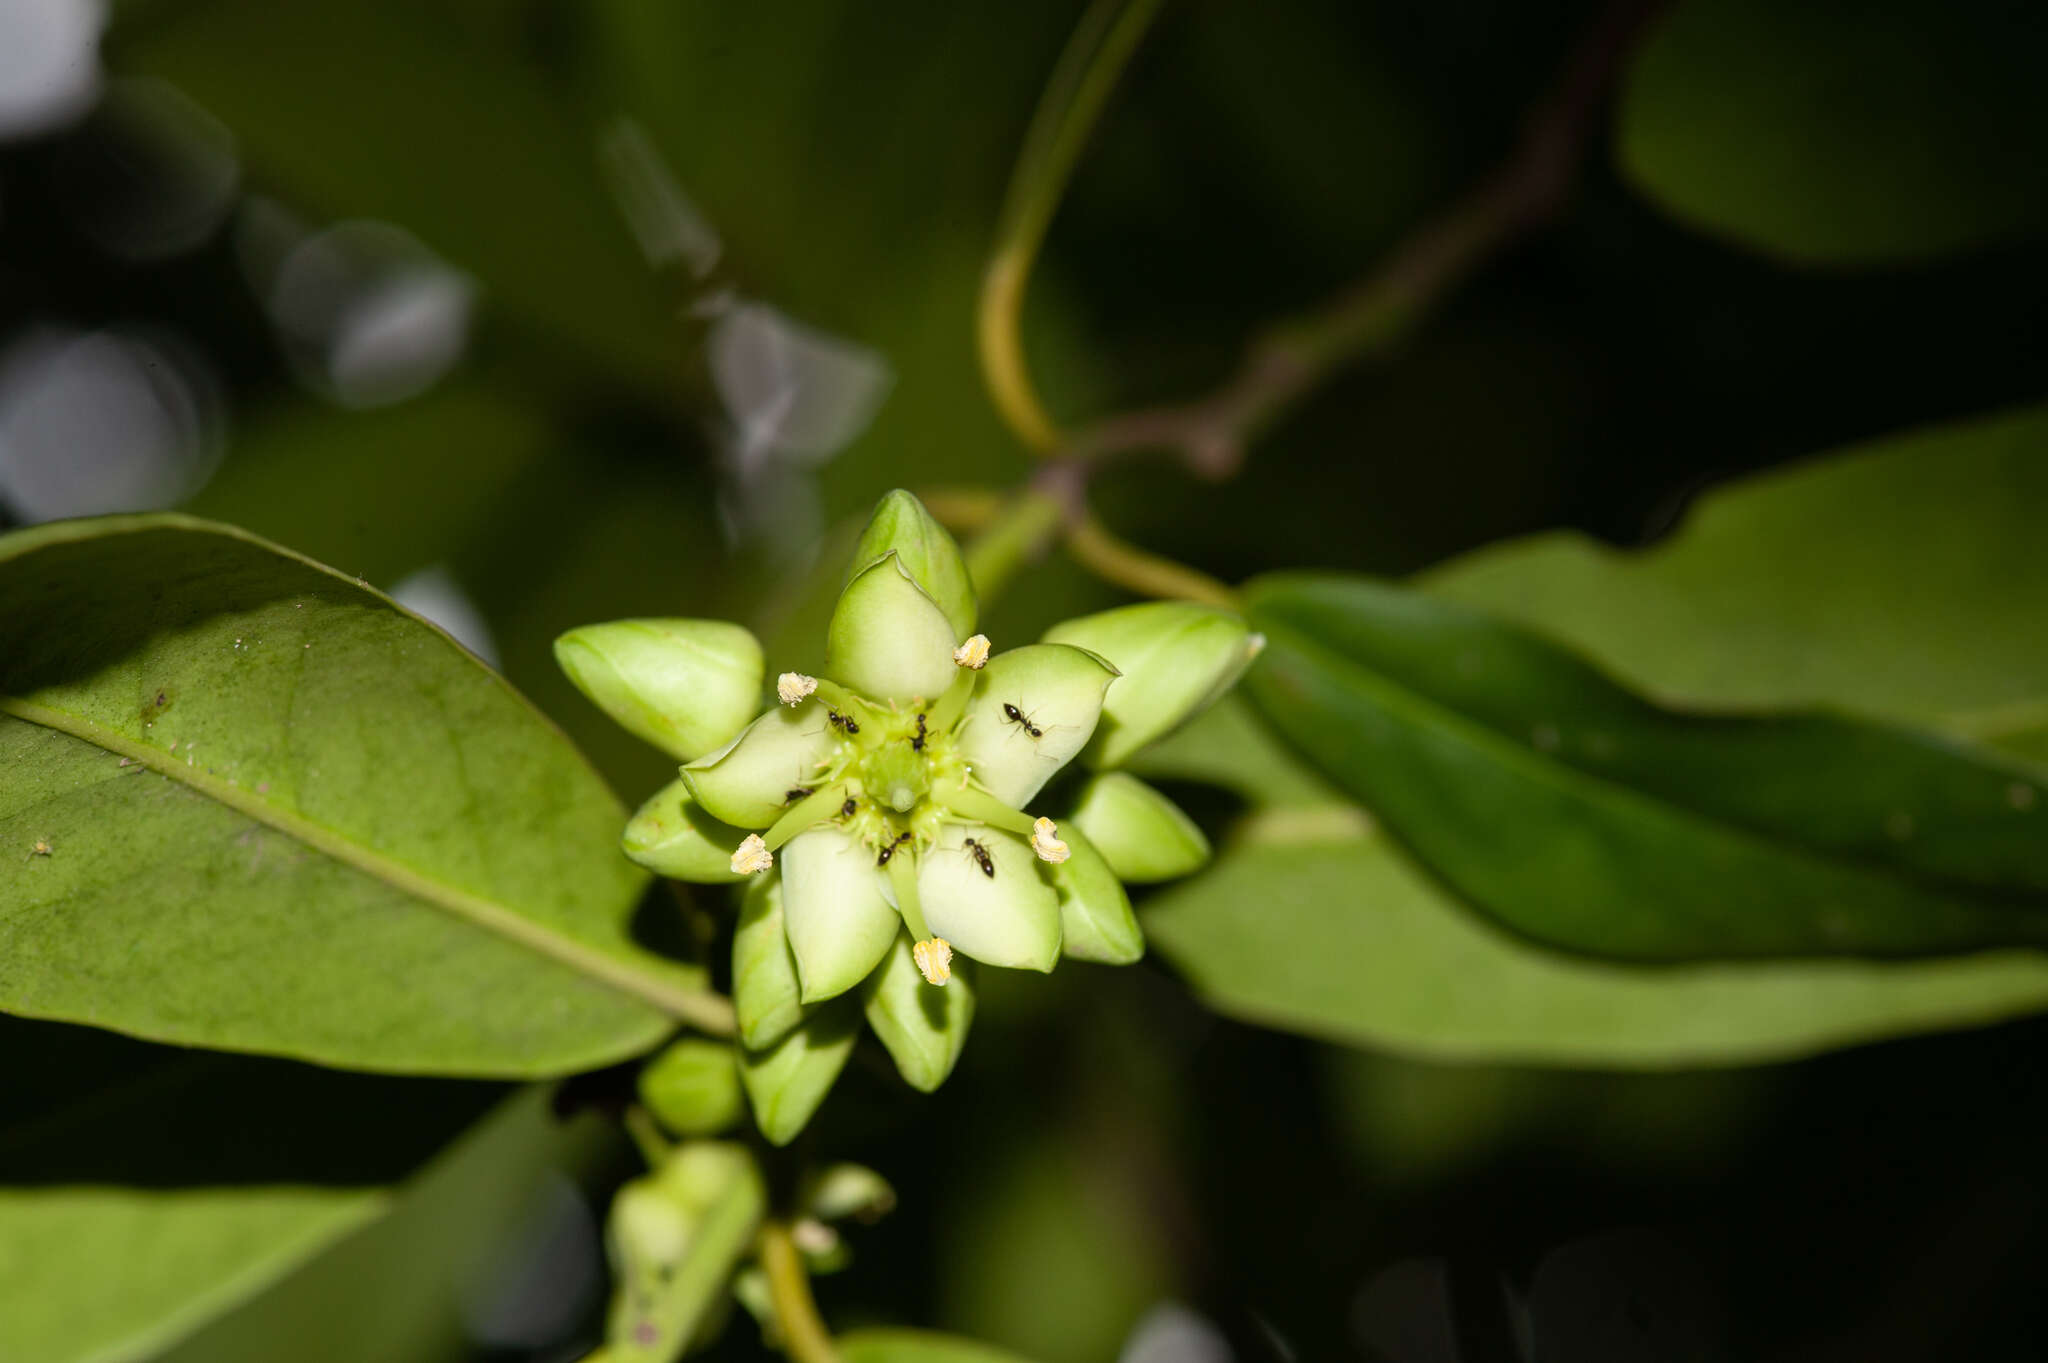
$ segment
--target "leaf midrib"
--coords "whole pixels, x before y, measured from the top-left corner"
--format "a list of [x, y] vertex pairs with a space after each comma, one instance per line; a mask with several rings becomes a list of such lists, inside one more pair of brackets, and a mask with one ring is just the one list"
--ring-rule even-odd
[[675, 1016], [715, 1031], [730, 1031], [730, 1014], [718, 997], [665, 981], [530, 919], [507, 906], [436, 879], [322, 825], [257, 798], [253, 792], [169, 759], [163, 750], [134, 741], [73, 714], [14, 696], [0, 696], [0, 711], [120, 755], [389, 886]]

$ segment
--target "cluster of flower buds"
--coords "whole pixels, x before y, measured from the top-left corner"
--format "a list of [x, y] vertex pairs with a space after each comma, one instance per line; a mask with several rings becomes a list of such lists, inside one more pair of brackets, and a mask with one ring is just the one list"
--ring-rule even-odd
[[[1115, 768], [1210, 704], [1237, 679], [1263, 642], [1234, 613], [1178, 601], [1135, 605], [1059, 624], [1040, 642], [995, 653], [977, 629], [975, 591], [954, 541], [911, 494], [899, 491], [883, 499], [858, 546], [828, 630], [821, 674], [780, 673], [766, 711], [754, 717], [767, 688], [762, 649], [743, 627], [713, 620], [628, 620], [580, 628], [557, 641], [557, 659], [582, 691], [627, 728], [684, 761], [679, 778], [640, 808], [624, 833], [626, 855], [660, 874], [701, 883], [747, 882], [732, 958], [742, 1078], [764, 1134], [781, 1143], [801, 1129], [838, 1074], [865, 1018], [914, 1087], [935, 1089], [956, 1061], [974, 1010], [973, 964], [1050, 971], [1062, 955], [1112, 964], [1137, 960], [1144, 943], [1123, 884], [1186, 875], [1209, 855], [1201, 830], [1161, 793]], [[1093, 773], [1055, 817], [1038, 806], [1046, 784], [1076, 759]]]

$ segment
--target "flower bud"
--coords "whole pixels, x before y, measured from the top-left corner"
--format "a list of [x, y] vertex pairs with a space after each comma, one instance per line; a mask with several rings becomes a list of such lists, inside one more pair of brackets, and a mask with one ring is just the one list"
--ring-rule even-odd
[[742, 838], [741, 831], [715, 819], [693, 799], [684, 780], [675, 780], [644, 803], [629, 822], [622, 839], [622, 849], [632, 861], [665, 877], [706, 884], [732, 883], [746, 877], [730, 868], [731, 850]]
[[741, 1051], [741, 1080], [761, 1132], [773, 1145], [785, 1145], [800, 1132], [824, 1100], [852, 1052], [863, 1019], [852, 998], [838, 998], [816, 1009], [797, 1027], [767, 1051]]
[[1144, 950], [1143, 936], [1121, 882], [1091, 842], [1077, 830], [1069, 829], [1070, 855], [1050, 871], [1059, 900], [1064, 956], [1109, 964], [1128, 964], [1140, 958]]
[[1106, 772], [1093, 777], [1083, 791], [1069, 821], [1087, 837], [1120, 880], [1131, 883], [1153, 883], [1189, 874], [1206, 864], [1212, 849], [1201, 829], [1173, 802], [1148, 784], [1124, 772]]
[[873, 1169], [852, 1162], [839, 1162], [817, 1171], [802, 1182], [797, 1203], [808, 1215], [827, 1222], [853, 1218], [863, 1221], [873, 1221], [893, 1210], [897, 1201], [893, 1186]]
[[627, 730], [685, 762], [717, 748], [735, 736], [754, 714], [763, 676], [763, 655], [757, 642], [744, 627], [719, 620], [635, 619], [584, 626], [560, 636], [553, 645], [558, 663], [578, 689]]
[[898, 489], [882, 497], [850, 559], [848, 583], [871, 565], [893, 551], [912, 580], [937, 604], [946, 617], [955, 639], [965, 638], [975, 629], [977, 607], [973, 585], [955, 541], [912, 493]]
[[744, 1115], [744, 1103], [735, 1054], [730, 1044], [687, 1037], [672, 1044], [641, 1070], [636, 1084], [640, 1101], [666, 1129], [680, 1136], [706, 1136], [728, 1128]]
[[1145, 602], [1062, 623], [1046, 633], [1046, 639], [1090, 649], [1108, 659], [1124, 675], [1105, 699], [1101, 721], [1081, 758], [1103, 769], [1120, 765], [1141, 748], [1173, 731], [1207, 707], [1235, 682], [1263, 646], [1263, 637], [1251, 634], [1244, 620], [1234, 613], [1185, 601]]
[[943, 991], [931, 988], [914, 957], [915, 948], [907, 934], [900, 934], [886, 961], [863, 983], [862, 992], [866, 1020], [890, 1053], [904, 1079], [919, 1091], [932, 1092], [949, 1076], [964, 1045], [974, 1011], [974, 984], [964, 959]]
[[766, 1209], [766, 1191], [754, 1161], [744, 1147], [728, 1143], [694, 1142], [678, 1147], [655, 1173], [628, 1183], [613, 1200], [606, 1235], [619, 1286], [607, 1322], [607, 1357], [626, 1363], [663, 1363], [676, 1357], [715, 1324], [731, 1276], [752, 1241]]
[[956, 668], [951, 656], [959, 638], [939, 606], [916, 582], [893, 551], [858, 573], [842, 592], [828, 627], [826, 675], [875, 700], [903, 702], [938, 698], [952, 681]]

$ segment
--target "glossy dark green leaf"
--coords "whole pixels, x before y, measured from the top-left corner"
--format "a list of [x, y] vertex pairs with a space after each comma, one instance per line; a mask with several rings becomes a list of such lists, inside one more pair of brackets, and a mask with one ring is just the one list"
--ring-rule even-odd
[[1649, 960], [1839, 952], [1904, 954], [2048, 940], [2048, 806], [2039, 769], [1990, 759], [1907, 731], [1823, 714], [1759, 717], [1682, 715], [1650, 706], [1575, 657], [1511, 627], [1415, 593], [1356, 578], [1280, 576], [1253, 584], [1249, 609], [1270, 640], [1268, 660], [1248, 685], [1261, 709], [1300, 751], [1375, 812], [1449, 884], [1503, 923], [1538, 940], [1582, 951]]
[[0, 1272], [8, 1305], [0, 1314], [0, 1357], [46, 1363], [141, 1357], [256, 1292], [326, 1245], [389, 1210], [394, 1187], [486, 1109], [503, 1091], [489, 1085], [339, 1074], [285, 1062], [179, 1051], [56, 1024], [0, 1019], [0, 1041], [11, 1058], [7, 1100], [0, 1107]]
[[0, 1010], [84, 1022], [176, 1043], [272, 1053], [365, 1069], [529, 1077], [584, 1069], [648, 1049], [680, 1014], [702, 1005], [703, 972], [639, 945], [632, 921], [646, 878], [616, 853], [624, 810], [556, 729], [448, 637], [355, 582], [235, 530], [175, 515], [50, 524], [0, 540], [0, 833], [16, 866], [0, 883], [10, 968], [0, 975]]
[[1558, 954], [1505, 933], [1450, 896], [1389, 839], [1341, 808], [1279, 810], [1255, 820], [1209, 870], [1152, 898], [1141, 915], [1148, 938], [1212, 1007], [1244, 1020], [1335, 1041], [1437, 1059], [1634, 1068], [1744, 1063], [1792, 1057], [1895, 1035], [1988, 1024], [2048, 1007], [2048, 957], [2026, 949], [1920, 961], [1791, 960], [1643, 967]]
[[1830, 0], [1784, 5], [1766, 0], [1687, 0], [1674, 8], [1635, 61], [1621, 100], [1617, 151], [1625, 171], [1655, 200], [1687, 223], [1799, 262], [1878, 263], [1938, 254], [2005, 239], [2048, 225], [2048, 111], [2039, 97], [2040, 72], [2048, 59], [2048, 32], [2034, 7], [2005, 0]]
[[1526, 625], [1593, 658], [1623, 682], [1666, 703], [1713, 708], [1828, 705], [1984, 740], [2048, 724], [2048, 559], [2039, 546], [2048, 503], [2048, 408], [2036, 407], [1891, 437], [1715, 489], [1700, 499], [1674, 534], [1646, 551], [1618, 551], [1577, 535], [1556, 532], [1490, 546], [1434, 569], [1419, 582], [1429, 592]]

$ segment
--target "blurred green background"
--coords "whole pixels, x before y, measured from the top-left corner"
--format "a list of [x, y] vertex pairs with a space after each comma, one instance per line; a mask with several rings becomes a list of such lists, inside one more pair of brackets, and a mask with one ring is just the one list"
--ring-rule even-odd
[[[1027, 463], [984, 399], [971, 346], [975, 290], [1017, 144], [1080, 6], [496, 0], [277, 5], [256, 0], [28, 0], [1, 18], [0, 216], [0, 524], [171, 504], [249, 527], [389, 590], [452, 628], [566, 727], [630, 802], [670, 773], [559, 678], [548, 647], [569, 626], [624, 615], [731, 615], [757, 626], [782, 664], [814, 630], [847, 532], [887, 488], [1016, 482]], [[820, 1290], [830, 1317], [940, 1325], [1052, 1363], [1117, 1358], [1149, 1312], [1181, 1302], [1181, 1352], [1124, 1358], [1515, 1360], [1530, 1329], [1565, 1359], [2013, 1359], [2038, 1352], [2043, 1023], [1898, 1043], [1757, 1070], [1631, 1076], [1439, 1065], [1330, 1047], [1217, 1019], [1152, 964], [991, 982], [976, 1040], [939, 1096], [911, 1100], [865, 1050], [806, 1140], [821, 1155], [867, 1160], [896, 1180], [903, 1205]], [[1564, 525], [1624, 546], [1655, 542], [1716, 482], [1830, 447], [2039, 398], [2048, 351], [2041, 16], [1987, 0], [1967, 6], [1819, 6], [1779, 33], [1762, 5], [1682, 5], [1589, 149], [1584, 177], [1557, 223], [1494, 260], [1395, 356], [1315, 394], [1223, 485], [1136, 463], [1100, 480], [1096, 507], [1122, 535], [1230, 579], [1285, 565], [1403, 574], [1502, 536]], [[1198, 392], [1228, 370], [1251, 332], [1332, 293], [1493, 164], [1595, 10], [1506, 0], [1187, 0], [1169, 6], [1122, 86], [1053, 226], [1024, 325], [1048, 403], [1067, 420]], [[592, 1208], [627, 1165], [597, 1122], [556, 1125], [530, 1095], [430, 1175], [413, 1202], [166, 1355], [174, 1359], [571, 1358], [588, 1345], [600, 1282]], [[999, 642], [1121, 597], [1055, 560], [991, 612]], [[342, 1146], [372, 1148], [393, 1098], [307, 1115]], [[154, 1180], [118, 1151], [23, 1181]], [[1753, 83], [1724, 90], [1686, 62], [1719, 43]], [[291, 1155], [277, 1177], [349, 1185], [353, 1171]], [[1176, 789], [1219, 832], [1236, 812], [1223, 796]], [[458, 1124], [487, 1098], [421, 1082]], [[24, 1043], [61, 1072], [69, 1044], [42, 1026]], [[559, 1307], [504, 1323], [521, 1286]], [[720, 1356], [758, 1352], [741, 1317]]]

